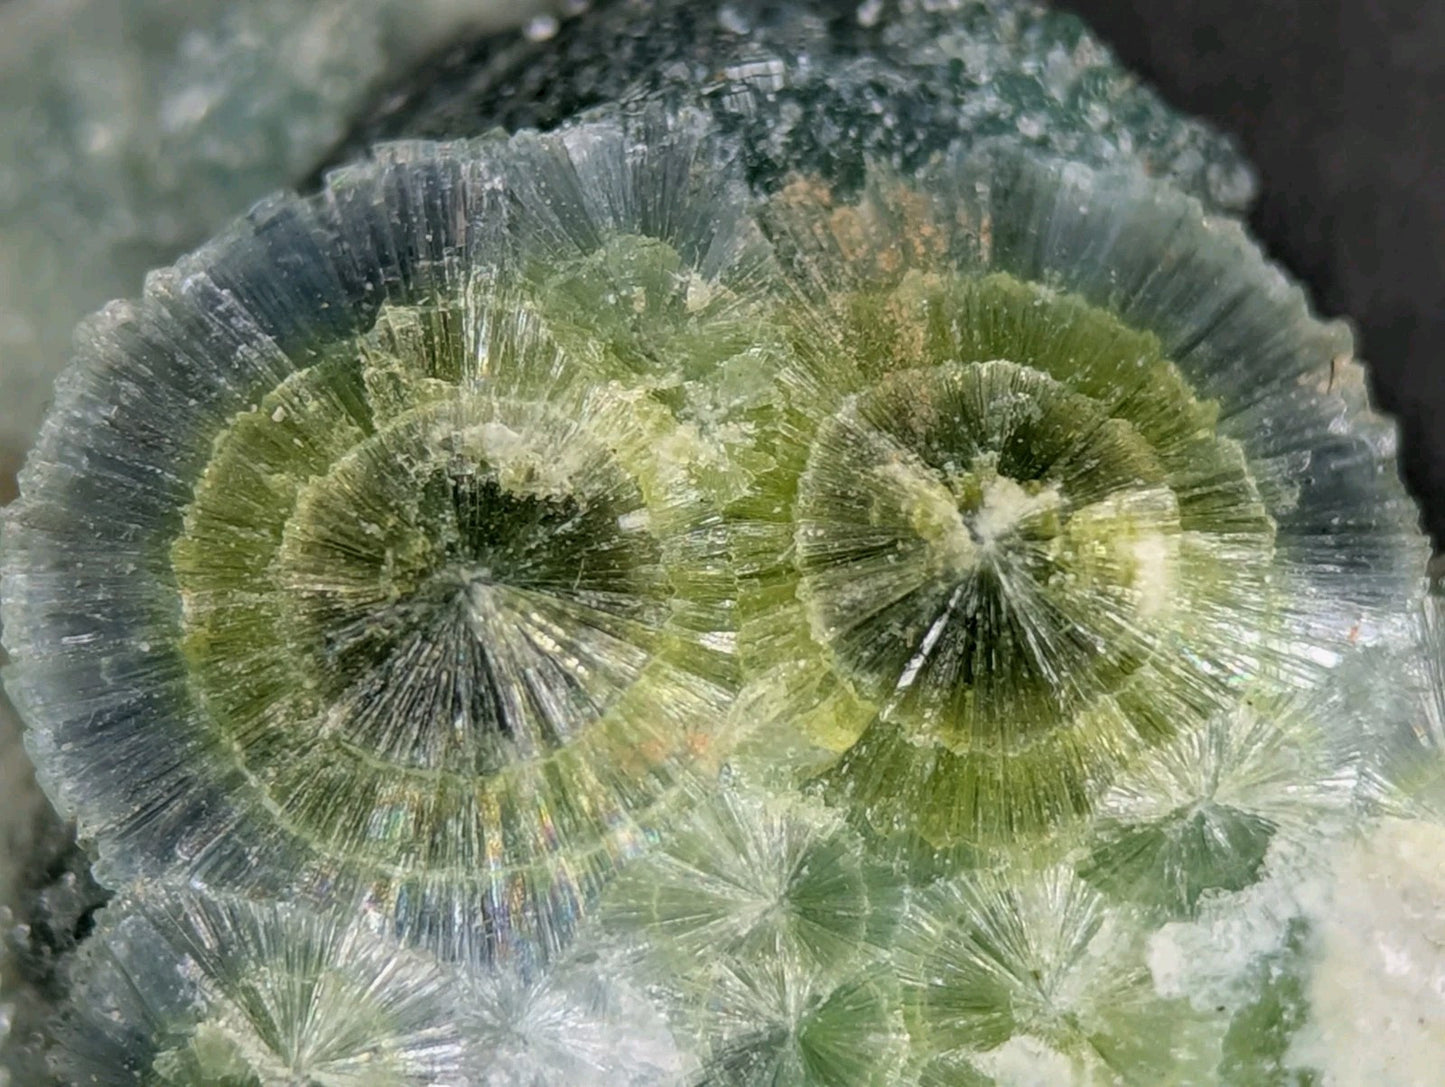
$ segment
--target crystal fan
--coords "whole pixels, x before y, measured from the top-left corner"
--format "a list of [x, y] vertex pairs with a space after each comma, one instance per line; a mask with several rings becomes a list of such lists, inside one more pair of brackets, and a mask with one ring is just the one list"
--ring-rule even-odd
[[358, 130], [369, 149], [301, 195], [278, 195], [84, 324], [6, 523], [1, 571], [9, 688], [45, 785], [118, 895], [63, 971], [71, 1008], [56, 1027], [52, 1065], [68, 1082], [662, 1087], [1307, 1083], [1351, 1037], [1337, 987], [1354, 976], [1350, 889], [1389, 856], [1439, 838], [1440, 625], [1424, 590], [1425, 543], [1396, 471], [1394, 427], [1371, 412], [1347, 327], [1322, 321], [1231, 217], [1248, 198], [1248, 174], [1224, 142], [1162, 108], [1069, 19], [1005, 0], [860, 9], [857, 19], [815, 20], [807, 6], [732, 5], [687, 41], [679, 28], [700, 9], [668, 2], [605, 6], [543, 41], [445, 66]]

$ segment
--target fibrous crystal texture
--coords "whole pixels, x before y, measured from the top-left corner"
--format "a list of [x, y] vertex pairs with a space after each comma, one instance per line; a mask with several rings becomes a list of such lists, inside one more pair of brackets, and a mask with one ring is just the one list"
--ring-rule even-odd
[[142, 896], [112, 903], [99, 930], [72, 965], [74, 1018], [60, 1028], [65, 1042], [56, 1064], [64, 1082], [77, 1085], [146, 1084], [169, 1087], [255, 1087], [279, 1083], [369, 1087], [460, 1083], [463, 1047], [450, 1007], [449, 977], [425, 956], [389, 944], [366, 930], [357, 917], [272, 903], [262, 904], [165, 885], [148, 887]]
[[[408, 1079], [415, 1030], [455, 1028], [448, 1075], [479, 1084], [887, 1085], [1309, 1083], [1344, 944], [1321, 902], [1366, 863], [1336, 845], [1385, 815], [1424, 826], [1438, 812], [1438, 621], [1422, 609], [1424, 546], [1394, 467], [1393, 429], [1370, 412], [1343, 325], [1321, 323], [1234, 222], [1151, 170], [1154, 153], [1083, 152], [1066, 126], [1019, 139], [933, 130], [895, 155], [877, 131], [857, 162], [798, 155], [760, 170], [758, 136], [717, 110], [652, 96], [543, 131], [379, 145], [316, 192], [275, 199], [84, 326], [5, 532], [3, 613], [9, 673], [45, 783], [118, 887], [75, 982], [59, 1067], [115, 1052], [118, 1080], [189, 1083], [198, 1062], [260, 1083], [345, 1083], [352, 1054]], [[235, 979], [290, 977], [261, 952], [378, 939], [389, 951], [344, 956], [346, 981], [377, 1002], [345, 1035], [351, 1047], [314, 1071], [298, 1054], [326, 1034], [329, 1004], [266, 1004], [270, 1037]], [[186, 989], [123, 998], [112, 965], [173, 975], [167, 955], [189, 955]], [[1014, 8], [978, 6], [957, 32], [1000, 58]], [[396, 943], [449, 980], [365, 983]], [[186, 949], [227, 925], [221, 958]]]

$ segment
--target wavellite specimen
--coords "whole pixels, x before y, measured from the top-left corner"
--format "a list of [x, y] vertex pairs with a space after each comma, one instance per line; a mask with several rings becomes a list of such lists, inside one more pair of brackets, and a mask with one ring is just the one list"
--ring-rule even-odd
[[[584, 360], [564, 354], [537, 311], [464, 256], [494, 230], [483, 147], [416, 148], [336, 177], [324, 200], [276, 203], [172, 273], [153, 275], [147, 300], [106, 313], [92, 331], [100, 358], [75, 389], [75, 410], [97, 395], [137, 396], [147, 404], [106, 438], [129, 457], [149, 447], [162, 469], [105, 486], [127, 510], [114, 566], [55, 553], [40, 504], [32, 508], [35, 546], [51, 555], [16, 584], [79, 575], [121, 638], [114, 643], [60, 631], [33, 611], [38, 635], [62, 651], [49, 659], [74, 699], [63, 710], [38, 672], [34, 705], [89, 717], [97, 741], [115, 746], [90, 767], [161, 753], [154, 728], [163, 713], [170, 753], [133, 781], [139, 792], [88, 808], [112, 874], [155, 871], [185, 856], [190, 872], [226, 884], [327, 894], [363, 890], [386, 900], [400, 930], [453, 953], [489, 953], [521, 939], [520, 955], [561, 942], [608, 859], [636, 847], [640, 820], [717, 757], [730, 677], [728, 582], [715, 512], [687, 478], [688, 433], [642, 391], [591, 380]], [[295, 260], [296, 293], [276, 298], [269, 272]], [[121, 698], [108, 677], [118, 667], [142, 682]], [[63, 762], [87, 748], [55, 733], [52, 748]], [[24, 603], [6, 625], [18, 637], [27, 624]], [[21, 512], [9, 555], [25, 553]], [[61, 794], [86, 786], [62, 770]], [[100, 511], [87, 500], [72, 508], [90, 520]], [[149, 371], [137, 385], [122, 358]], [[317, 248], [329, 232], [338, 260]]]
[[1232, 223], [1201, 220], [1197, 206], [1159, 187], [999, 152], [955, 156], [911, 186], [881, 177], [849, 205], [797, 182], [769, 202], [769, 225], [816, 306], [800, 310], [796, 367], [783, 375], [793, 413], [773, 450], [784, 470], [764, 479], [745, 528], [742, 653], [757, 653], [754, 696], [842, 756], [823, 773], [831, 790], [884, 833], [913, 829], [935, 843], [1015, 841], [1092, 810], [1097, 790], [1123, 766], [1238, 703], [1241, 683], [1310, 691], [1359, 638], [1362, 615], [1380, 623], [1417, 589], [1418, 553], [1409, 505], [1373, 460], [1384, 431], [1345, 438], [1338, 424], [1361, 394], [1347, 370], [1343, 330], [1314, 323], [1296, 292], [1262, 261]]
[[[1391, 820], [1431, 821], [1438, 773], [1438, 622], [1421, 623], [1425, 547], [1395, 470], [1393, 428], [1370, 412], [1347, 328], [1322, 321], [1220, 207], [1227, 154], [1200, 169], [1120, 84], [1090, 79], [1089, 40], [1028, 6], [997, 3], [884, 19], [860, 12], [868, 72], [917, 73], [888, 52], [935, 29], [951, 120], [860, 112], [858, 70], [738, 69], [731, 49], [782, 50], [795, 31], [733, 9], [717, 56], [734, 90], [687, 99], [668, 80], [577, 118], [545, 117], [523, 131], [382, 143], [304, 196], [278, 196], [86, 323], [4, 530], [0, 596], [12, 693], [45, 786], [95, 855], [97, 878], [122, 892], [71, 969], [73, 1004], [53, 1065], [123, 1050], [114, 1082], [351, 1082], [301, 1067], [294, 1043], [326, 1025], [299, 1004], [266, 1006], [290, 1049], [271, 1042], [233, 979], [290, 977], [246, 958], [257, 940], [291, 963], [310, 941], [291, 918], [405, 948], [446, 979], [416, 1007], [456, 1031], [459, 1083], [736, 1085], [1310, 1082], [1308, 1032], [1336, 1007], [1310, 971], [1339, 943], [1322, 903], [1351, 869], [1342, 847]], [[209, 996], [149, 994], [210, 905], [171, 907], [159, 881], [225, 912], [224, 955], [181, 971]], [[832, 155], [801, 128], [752, 123], [806, 100], [856, 128], [849, 155]], [[355, 1050], [406, 1056], [392, 1019], [356, 1003]], [[109, 1020], [88, 1015], [125, 988], [103, 956], [119, 954], [140, 989]], [[377, 980], [366, 999], [410, 1007], [404, 983]]]
[[111, 904], [97, 933], [72, 965], [75, 1013], [61, 1028], [68, 1041], [57, 1064], [64, 1082], [79, 1085], [147, 1083], [162, 1087], [246, 1087], [282, 1083], [367, 1087], [461, 1083], [464, 1048], [450, 1011], [447, 974], [432, 961], [379, 939], [351, 918], [161, 885]]
[[913, 902], [899, 934], [897, 960], [909, 1028], [923, 1052], [983, 1051], [982, 1066], [1000, 1063], [999, 1048], [1012, 1043], [1037, 1065], [1079, 1082], [1197, 1083], [1219, 1064], [1218, 1009], [1194, 1009], [1187, 999], [1163, 1000], [1157, 995], [1138, 941], [1140, 930], [1127, 910], [1109, 910], [1102, 897], [1067, 870], [1045, 870], [1020, 877], [990, 874], [967, 880], [941, 881]]
[[672, 977], [712, 965], [717, 956], [754, 965], [778, 959], [802, 963], [809, 973], [822, 976], [850, 972], [866, 959], [868, 923], [873, 913], [861, 842], [835, 815], [805, 802], [751, 796], [727, 789], [678, 827], [648, 856], [637, 861], [608, 889], [603, 910], [609, 926], [621, 932], [633, 928], [645, 933], [648, 950], [663, 957], [662, 973]]
[[642, 987], [611, 959], [603, 959], [581, 942], [577, 952], [541, 975], [507, 969], [463, 979], [458, 993], [459, 1027], [469, 1053], [466, 1082], [477, 1087], [519, 1087], [536, 1084], [605, 1083], [628, 1087], [681, 1082], [693, 1066], [688, 1047], [679, 1044], [670, 1033], [662, 1010], [649, 999]]

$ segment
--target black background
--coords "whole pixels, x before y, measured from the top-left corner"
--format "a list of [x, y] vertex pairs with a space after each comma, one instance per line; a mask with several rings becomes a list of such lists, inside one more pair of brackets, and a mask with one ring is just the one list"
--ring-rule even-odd
[[1370, 364], [1376, 404], [1401, 420], [1407, 481], [1426, 507], [1425, 521], [1438, 546], [1445, 541], [1445, 278], [1445, 0], [1062, 0], [1060, 6], [1080, 14], [1116, 52], [1178, 108], [1207, 118], [1237, 138], [1258, 171], [1262, 187], [1250, 224], [1272, 255], [1307, 283], [1321, 314], [1351, 317], [1358, 331], [1358, 354]]

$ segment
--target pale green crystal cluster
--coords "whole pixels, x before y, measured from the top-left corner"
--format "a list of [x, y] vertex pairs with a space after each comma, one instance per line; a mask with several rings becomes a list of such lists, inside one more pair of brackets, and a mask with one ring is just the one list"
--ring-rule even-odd
[[319, 913], [288, 904], [262, 903], [159, 884], [107, 908], [100, 929], [79, 955], [73, 1017], [62, 1025], [56, 1063], [63, 1083], [153, 1084], [157, 1087], [247, 1087], [300, 1082], [374, 1087], [460, 1081], [462, 1047], [457, 1024], [438, 1015], [450, 979], [427, 957], [398, 949], [358, 925], [356, 917]]
[[56, 1030], [54, 1067], [67, 1084], [891, 1087], [995, 1084], [1300, 1085], [1333, 1035], [1319, 970], [1333, 952], [1309, 897], [1330, 882], [1339, 845], [1383, 818], [1431, 827], [1439, 811], [1438, 624], [1422, 623], [1424, 543], [1395, 470], [1392, 428], [1370, 413], [1345, 328], [1320, 322], [1234, 223], [1128, 163], [1094, 169], [1006, 141], [960, 142], [915, 170], [873, 161], [856, 185], [801, 170], [770, 189], [748, 183], [737, 145], [704, 111], [656, 103], [542, 133], [385, 145], [307, 198], [277, 198], [86, 325], [4, 531], [3, 610], [11, 690], [46, 786], [96, 852], [98, 877], [122, 892], [69, 970], [74, 1013]]

